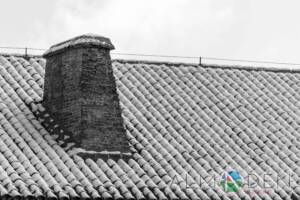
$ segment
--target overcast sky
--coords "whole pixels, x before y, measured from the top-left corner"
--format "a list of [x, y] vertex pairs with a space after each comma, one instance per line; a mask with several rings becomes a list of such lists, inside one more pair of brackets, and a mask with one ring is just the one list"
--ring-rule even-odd
[[[0, 11], [0, 46], [6, 46], [46, 48], [56, 43], [84, 33], [96, 33], [110, 38], [117, 49], [114, 52], [152, 54], [160, 54], [184, 56], [199, 56], [244, 59], [292, 62], [300, 63], [300, 0], [293, 0], [198, 0], [82, 0], [0, 0], [1, 4]], [[192, 59], [188, 62], [198, 62]], [[33, 52], [38, 54], [43, 52]]]

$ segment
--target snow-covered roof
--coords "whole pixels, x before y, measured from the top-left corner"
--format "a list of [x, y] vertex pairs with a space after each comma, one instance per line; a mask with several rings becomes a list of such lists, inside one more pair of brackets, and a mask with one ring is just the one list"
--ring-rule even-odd
[[[139, 199], [279, 199], [300, 198], [300, 72], [294, 71], [232, 68], [165, 63], [135, 62], [123, 60], [113, 60], [113, 68], [128, 140], [131, 146], [132, 158], [126, 159], [111, 159], [109, 153], [105, 159], [92, 160], [78, 156], [81, 151], [68, 142], [68, 136], [59, 139], [59, 123], [52, 119], [40, 103], [42, 99], [45, 60], [40, 57], [29, 57], [1, 55], [0, 62], [0, 197], [49, 198]], [[260, 180], [255, 190], [241, 188], [236, 192], [226, 193], [219, 183], [212, 184], [213, 178], [221, 178], [224, 173], [235, 169], [245, 180], [250, 173]], [[261, 181], [265, 179], [266, 173], [268, 182], [273, 187], [266, 190]]]

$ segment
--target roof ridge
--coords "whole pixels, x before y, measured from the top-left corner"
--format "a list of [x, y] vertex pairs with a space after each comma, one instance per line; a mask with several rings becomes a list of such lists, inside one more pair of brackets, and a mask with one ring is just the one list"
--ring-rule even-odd
[[[117, 61], [115, 62], [138, 64], [144, 64], [169, 65], [176, 66], [197, 67], [210, 68], [229, 69], [233, 69], [251, 71], [264, 71], [271, 72], [292, 73], [300, 73], [300, 68], [298, 69], [289, 68], [275, 67], [262, 67], [258, 66], [240, 65], [232, 65], [212, 64], [201, 64], [201, 65], [194, 63], [170, 61], [162, 61], [146, 60], [126, 59], [122, 59], [116, 58], [118, 59], [112, 59], [112, 62]], [[41, 55], [35, 54], [27, 54], [27, 55], [20, 53], [10, 53], [0, 52], [0, 56], [15, 56], [25, 58], [42, 58], [44, 57], [40, 54]]]
[[42, 58], [42, 55], [34, 54], [27, 54], [27, 55], [20, 53], [12, 53], [0, 52], [0, 56], [15, 56], [25, 58], [25, 57], [29, 58], [27, 57], [32, 58]]
[[285, 68], [279, 67], [263, 67], [257, 66], [237, 65], [231, 65], [211, 64], [201, 64], [201, 65], [194, 63], [177, 62], [167, 61], [160, 61], [144, 60], [140, 60], [128, 59], [130, 60], [124, 59], [112, 59], [112, 61], [120, 62], [123, 63], [142, 64], [154, 64], [178, 66], [193, 67], [213, 68], [216, 69], [216, 68], [223, 69], [233, 69], [251, 71], [262, 71], [273, 72], [292, 73], [300, 73], [300, 69]]

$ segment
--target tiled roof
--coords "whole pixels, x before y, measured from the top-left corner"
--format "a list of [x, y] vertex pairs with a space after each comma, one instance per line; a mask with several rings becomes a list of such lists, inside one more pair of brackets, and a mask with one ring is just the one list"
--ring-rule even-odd
[[[125, 199], [281, 199], [300, 198], [300, 72], [286, 71], [213, 67], [204, 67], [182, 64], [137, 62], [117, 60], [113, 61], [113, 68], [128, 138], [133, 156], [132, 158], [115, 160], [110, 158], [94, 160], [88, 158], [84, 159], [77, 155], [80, 150], [67, 143], [69, 137], [59, 138], [59, 124], [52, 119], [39, 102], [42, 101], [45, 60], [39, 57], [26, 58], [19, 56], [1, 55], [0, 61], [0, 197], [28, 197], [61, 199], [80, 198]], [[243, 189], [227, 194], [219, 184], [212, 184], [212, 177], [219, 178], [224, 172], [233, 169], [239, 172], [243, 178], [250, 174], [256, 175], [260, 181], [255, 191]], [[266, 192], [261, 181], [265, 178], [263, 174], [269, 174], [268, 183], [274, 187]]]

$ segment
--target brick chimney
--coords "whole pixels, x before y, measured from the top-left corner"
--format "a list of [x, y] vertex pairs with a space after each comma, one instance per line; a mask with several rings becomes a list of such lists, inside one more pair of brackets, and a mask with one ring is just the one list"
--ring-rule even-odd
[[71, 136], [76, 145], [85, 150], [93, 152], [104, 152], [102, 151], [129, 153], [129, 147], [121, 115], [121, 110], [117, 93], [115, 79], [113, 75], [110, 52], [114, 47], [109, 39], [101, 36], [88, 34], [76, 37], [53, 46], [42, 56], [47, 59], [46, 66], [43, 103], [47, 110], [59, 121], [62, 126]]

